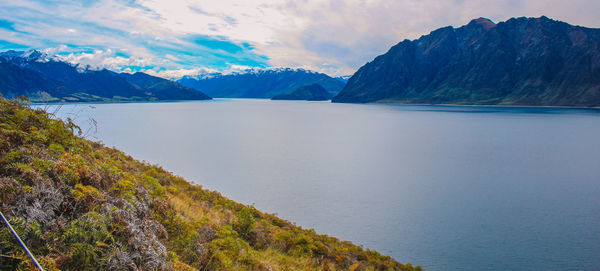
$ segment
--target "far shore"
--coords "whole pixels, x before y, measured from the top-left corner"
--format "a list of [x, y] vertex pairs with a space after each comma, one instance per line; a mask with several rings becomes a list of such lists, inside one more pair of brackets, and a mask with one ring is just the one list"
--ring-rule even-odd
[[[487, 107], [510, 108], [546, 108], [569, 109], [588, 109], [599, 110], [600, 106], [596, 107], [574, 106], [563, 106], [555, 105], [557, 106], [539, 105], [523, 105], [491, 104], [440, 104], [418, 103], [409, 103], [389, 101], [374, 101], [376, 102], [361, 103], [339, 102], [334, 103], [349, 104], [380, 105], [396, 105], [419, 106], [437, 106], [460, 107]], [[166, 103], [189, 102], [193, 102], [202, 101], [202, 102], [228, 99], [233, 100], [272, 100], [269, 98], [247, 98], [213, 97], [212, 99], [198, 100], [164, 100], [142, 101], [76, 101], [46, 102], [34, 101], [29, 103], [32, 105], [52, 105], [75, 104], [114, 104], [137, 103]], [[296, 101], [302, 102], [305, 100], [297, 100]]]

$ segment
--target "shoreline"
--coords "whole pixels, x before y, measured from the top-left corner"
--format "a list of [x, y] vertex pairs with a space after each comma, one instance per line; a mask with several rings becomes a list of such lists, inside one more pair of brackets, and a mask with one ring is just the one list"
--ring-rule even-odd
[[[370, 102], [366, 103], [340, 102], [329, 102], [333, 104], [350, 104], [373, 105], [384, 105], [407, 106], [435, 106], [458, 107], [478, 107], [501, 108], [537, 108], [560, 109], [583, 109], [600, 110], [600, 106], [596, 107], [576, 106], [548, 105], [508, 105], [498, 104], [494, 105], [478, 104], [452, 104], [416, 103], [386, 102]], [[171, 100], [149, 101], [93, 101], [71, 102], [30, 102], [31, 105], [55, 105], [78, 104], [115, 104], [138, 103], [172, 103], [206, 101], [213, 101], [226, 99], [229, 100], [265, 100], [270, 101], [270, 98], [246, 98], [212, 97], [211, 99], [197, 100]], [[296, 100], [301, 102], [307, 100]]]
[[517, 105], [495, 104], [454, 104], [450, 103], [446, 104], [422, 103], [413, 103], [391, 102], [380, 102], [377, 101], [373, 102], [362, 103], [342, 102], [333, 102], [331, 103], [350, 104], [360, 104], [387, 105], [395, 105], [418, 106], [435, 106], [472, 107], [487, 107], [510, 108], [545, 108], [568, 109], [589, 109], [600, 110], [600, 106], [595, 107], [577, 106], [572, 106], [550, 105]]
[[196, 100], [168, 100], [146, 101], [91, 101], [69, 102], [29, 102], [30, 105], [57, 105], [78, 104], [117, 104], [140, 103], [176, 103], [183, 102], [206, 101], [214, 101], [214, 97], [210, 99]]

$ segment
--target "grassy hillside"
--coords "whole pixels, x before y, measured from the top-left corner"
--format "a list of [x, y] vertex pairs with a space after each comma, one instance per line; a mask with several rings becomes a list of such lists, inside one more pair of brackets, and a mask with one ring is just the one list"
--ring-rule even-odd
[[[316, 234], [314, 230], [303, 229], [287, 221], [225, 198], [217, 192], [206, 190], [166, 171], [160, 167], [138, 161], [120, 151], [80, 137], [80, 129], [69, 120], [65, 122], [53, 119], [51, 115], [39, 109], [34, 110], [21, 102], [0, 100], [0, 208], [46, 270], [421, 270], [408, 264], [403, 265], [391, 258], [332, 237]], [[0, 257], [0, 269], [35, 270], [4, 224], [0, 229], [0, 254], [17, 258], [17, 260]]]

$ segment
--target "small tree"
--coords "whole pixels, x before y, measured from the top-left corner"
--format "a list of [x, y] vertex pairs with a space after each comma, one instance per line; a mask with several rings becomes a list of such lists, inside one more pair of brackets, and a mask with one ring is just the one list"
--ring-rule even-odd
[[239, 235], [239, 236], [245, 240], [248, 240], [251, 234], [255, 227], [254, 207], [250, 207], [246, 206], [236, 213], [237, 220], [234, 224], [234, 229]]

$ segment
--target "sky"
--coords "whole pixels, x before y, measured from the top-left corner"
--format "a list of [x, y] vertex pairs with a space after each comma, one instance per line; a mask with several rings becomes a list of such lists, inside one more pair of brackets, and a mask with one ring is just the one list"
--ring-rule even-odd
[[334, 76], [351, 75], [361, 66], [404, 39], [415, 39], [438, 28], [450, 25], [458, 27], [475, 18], [484, 17], [499, 23], [513, 17], [538, 17], [543, 15], [576, 25], [600, 28], [600, 0], [452, 0], [448, 1], [430, 0], [208, 0], [203, 1], [181, 0], [81, 0], [77, 1], [55, 0], [0, 0], [0, 50], [15, 49], [19, 50], [36, 49], [58, 55], [65, 61], [123, 72], [144, 72], [170, 79], [208, 72], [223, 72], [253, 68], [285, 67], [300, 68], [321, 72]]

